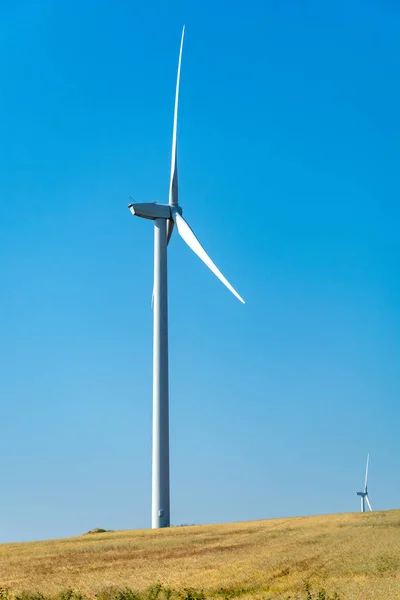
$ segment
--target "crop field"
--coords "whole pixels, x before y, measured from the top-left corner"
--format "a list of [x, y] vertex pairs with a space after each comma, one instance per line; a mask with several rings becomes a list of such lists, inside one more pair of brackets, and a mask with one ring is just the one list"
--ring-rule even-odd
[[[242, 598], [278, 599], [335, 598], [342, 600], [400, 600], [400, 510], [382, 512], [358, 513], [200, 526], [177, 527], [161, 530], [144, 530], [89, 534], [67, 539], [0, 545], [0, 598], [19, 596], [26, 599], [33, 594], [39, 597], [71, 597], [71, 589], [87, 598], [137, 598], [126, 587], [144, 598]], [[306, 583], [311, 586], [311, 592], [306, 592]]]

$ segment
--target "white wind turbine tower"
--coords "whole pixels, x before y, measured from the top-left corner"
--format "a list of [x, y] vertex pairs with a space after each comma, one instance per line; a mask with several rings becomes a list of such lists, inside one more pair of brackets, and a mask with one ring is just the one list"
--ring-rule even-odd
[[361, 497], [361, 512], [365, 512], [365, 504], [366, 502], [368, 506], [370, 511], [372, 511], [372, 508], [369, 500], [368, 493], [368, 479], [369, 457], [369, 453], [367, 456], [366, 470], [365, 477], [364, 490], [360, 492], [357, 492], [357, 495]]
[[183, 27], [181, 40], [177, 76], [173, 127], [171, 172], [168, 204], [150, 203], [135, 203], [128, 205], [133, 215], [154, 221], [154, 278], [153, 301], [153, 431], [152, 466], [152, 528], [168, 527], [170, 523], [169, 446], [169, 398], [168, 375], [168, 319], [167, 296], [167, 246], [175, 224], [178, 232], [187, 244], [234, 295], [243, 303], [245, 302], [222, 274], [200, 244], [192, 230], [182, 216], [182, 209], [178, 203], [177, 137], [177, 121], [180, 74], [184, 31]]

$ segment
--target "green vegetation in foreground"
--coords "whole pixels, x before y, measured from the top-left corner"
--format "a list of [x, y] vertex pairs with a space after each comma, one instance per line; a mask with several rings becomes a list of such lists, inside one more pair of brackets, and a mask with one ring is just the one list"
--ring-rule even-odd
[[[120, 590], [115, 589], [106, 591], [95, 596], [95, 600], [208, 600], [209, 596], [203, 591], [197, 591], [189, 588], [179, 591], [164, 587], [160, 583], [148, 589], [145, 593], [136, 592], [128, 588]], [[12, 594], [4, 588], [0, 588], [0, 600], [93, 600], [93, 597], [82, 594], [71, 589], [60, 592], [57, 596], [50, 597], [38, 592], [24, 592], [17, 594]], [[341, 600], [339, 595], [335, 592], [332, 597], [322, 588], [318, 591], [313, 592], [311, 585], [307, 583], [301, 600]], [[227, 589], [222, 588], [216, 590], [212, 597], [221, 600], [232, 600], [239, 597], [244, 591], [240, 589]], [[271, 596], [266, 596], [264, 600], [276, 600]], [[295, 596], [287, 596], [287, 600], [295, 600]], [[300, 600], [300, 597], [296, 596], [296, 599]]]

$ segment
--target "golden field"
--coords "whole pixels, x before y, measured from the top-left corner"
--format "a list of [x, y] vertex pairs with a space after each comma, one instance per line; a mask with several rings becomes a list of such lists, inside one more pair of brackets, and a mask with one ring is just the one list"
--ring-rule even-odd
[[178, 527], [161, 530], [142, 530], [83, 535], [79, 537], [58, 540], [0, 545], [0, 585], [14, 594], [26, 590], [53, 596], [70, 587], [89, 596], [127, 587], [141, 592], [158, 583], [177, 590], [188, 588], [204, 591], [207, 598], [222, 598], [235, 595], [244, 598], [306, 598], [305, 583], [310, 582], [315, 590], [325, 588], [330, 595], [336, 592], [341, 600], [400, 600], [400, 510], [393, 511], [293, 518], [217, 525]]

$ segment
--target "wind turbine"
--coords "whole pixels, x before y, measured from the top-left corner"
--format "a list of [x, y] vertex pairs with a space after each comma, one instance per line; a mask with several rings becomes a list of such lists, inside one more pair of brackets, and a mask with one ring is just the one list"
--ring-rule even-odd
[[152, 528], [168, 527], [170, 523], [169, 443], [169, 397], [168, 374], [168, 317], [167, 294], [167, 246], [175, 224], [179, 234], [186, 243], [232, 293], [244, 304], [242, 298], [222, 274], [203, 248], [190, 227], [182, 216], [182, 209], [178, 202], [177, 136], [177, 125], [180, 73], [185, 28], [183, 26], [180, 48], [177, 74], [173, 128], [171, 169], [168, 204], [150, 203], [130, 203], [129, 208], [133, 215], [154, 221], [154, 277], [153, 300], [153, 420], [152, 477]]
[[369, 453], [367, 456], [366, 470], [365, 477], [364, 490], [361, 492], [357, 492], [357, 495], [361, 497], [361, 512], [366, 512], [365, 507], [366, 502], [368, 506], [370, 511], [372, 511], [372, 508], [369, 500], [368, 493], [368, 479], [369, 457]]

